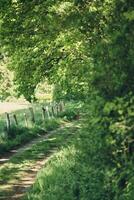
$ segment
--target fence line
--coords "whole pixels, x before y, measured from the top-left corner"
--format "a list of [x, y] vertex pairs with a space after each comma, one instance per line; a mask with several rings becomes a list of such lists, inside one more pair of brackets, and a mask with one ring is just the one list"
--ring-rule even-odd
[[[61, 101], [61, 102], [58, 103], [54, 102], [49, 105], [45, 106], [46, 107], [42, 106], [41, 109], [42, 121], [44, 122], [45, 119], [50, 119], [58, 116], [59, 114], [60, 113], [64, 111], [65, 103]], [[5, 114], [6, 116], [6, 129], [8, 134], [9, 134], [12, 126], [12, 125], [11, 121], [12, 122], [11, 118], [12, 118], [14, 122], [13, 123], [16, 127], [19, 126], [19, 122], [17, 114], [13, 113], [10, 113], [10, 114], [6, 112]], [[31, 121], [33, 125], [34, 124], [36, 123], [35, 111], [34, 111], [33, 107], [31, 107], [27, 110], [29, 110], [30, 118], [30, 120], [28, 120], [28, 113], [27, 115], [25, 111], [24, 114], [24, 127], [28, 128], [29, 124], [28, 121]]]

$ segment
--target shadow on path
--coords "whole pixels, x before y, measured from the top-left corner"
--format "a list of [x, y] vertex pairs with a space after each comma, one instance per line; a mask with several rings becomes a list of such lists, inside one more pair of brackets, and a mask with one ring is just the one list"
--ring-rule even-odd
[[0, 166], [0, 200], [10, 200], [8, 199], [15, 200], [19, 200], [25, 193], [30, 186], [34, 183], [36, 176], [37, 173], [42, 167], [59, 149], [62, 145], [66, 143], [66, 141], [76, 133], [80, 127], [80, 125], [76, 122], [71, 122], [73, 123], [68, 123], [63, 127], [60, 128], [55, 131], [51, 132], [51, 134], [47, 134], [47, 135], [37, 139], [32, 142], [19, 150], [4, 164]]

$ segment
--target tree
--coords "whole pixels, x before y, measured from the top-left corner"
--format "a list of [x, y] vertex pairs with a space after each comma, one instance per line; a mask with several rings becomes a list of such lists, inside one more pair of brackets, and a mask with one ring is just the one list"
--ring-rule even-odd
[[1, 1], [1, 32], [0, 30], [1, 45], [11, 58], [12, 62], [10, 66], [15, 72], [15, 81], [18, 86], [18, 89], [29, 101], [33, 95], [37, 84], [47, 77], [49, 81], [54, 83], [61, 87], [64, 95], [70, 98], [77, 96], [76, 93], [85, 96], [90, 90], [95, 89], [104, 97], [110, 99], [116, 96], [119, 96], [133, 90], [133, 85], [134, 79], [132, 75], [133, 69], [133, 55], [134, 51], [133, 44], [133, 3], [131, 0], [121, 0], [87, 1], [79, 0], [61, 1], [49, 0], [45, 1], [41, 0], [37, 2], [33, 0], [27, 1], [22, 0], [12, 1], [7, 0], [5, 5]]
[[0, 101], [6, 100], [7, 97], [12, 96], [16, 93], [14, 91], [13, 80], [13, 75], [6, 67], [2, 62], [0, 65]]

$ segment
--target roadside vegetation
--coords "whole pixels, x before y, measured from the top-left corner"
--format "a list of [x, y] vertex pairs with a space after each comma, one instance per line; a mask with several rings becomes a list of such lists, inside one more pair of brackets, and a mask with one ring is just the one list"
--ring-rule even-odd
[[[60, 112], [54, 116], [53, 117], [51, 111], [50, 113], [50, 117], [48, 117], [46, 112], [45, 120], [42, 111], [42, 105], [40, 104], [36, 104], [33, 106], [34, 112], [35, 121], [33, 124], [31, 117], [29, 109], [22, 110], [14, 112], [15, 113], [10, 113], [11, 117], [11, 127], [9, 132], [7, 131], [6, 122], [6, 118], [5, 114], [0, 116], [0, 153], [1, 155], [7, 152], [13, 148], [17, 148], [21, 146], [35, 138], [45, 134], [56, 129], [63, 124], [64, 124], [64, 121], [68, 121], [72, 120], [77, 119], [78, 113], [78, 104], [72, 106], [69, 103], [65, 106], [64, 111]], [[16, 114], [18, 123], [17, 127], [13, 120], [13, 114]], [[25, 112], [27, 115], [27, 127], [26, 124], [24, 114]], [[50, 105], [49, 107], [49, 111], [51, 109]]]
[[[128, 125], [132, 121], [131, 111], [127, 111], [127, 106], [125, 103], [126, 99], [122, 100], [118, 98], [115, 102], [106, 104], [99, 96], [96, 100], [96, 105], [85, 105], [83, 108], [83, 116], [80, 120], [81, 128], [77, 134], [72, 139], [69, 144], [62, 148], [43, 168], [37, 175], [36, 180], [34, 184], [25, 196], [24, 200], [38, 200], [42, 199], [51, 200], [57, 200], [61, 199], [68, 200], [73, 200], [77, 199], [84, 200], [90, 199], [95, 200], [111, 200], [115, 199], [120, 200], [132, 200], [134, 195], [133, 156], [132, 147], [134, 142], [130, 139], [133, 134], [133, 126]], [[111, 112], [117, 117], [113, 120], [111, 117]], [[125, 120], [126, 124], [123, 124]], [[97, 102], [101, 102], [101, 104]], [[133, 102], [131, 106], [133, 106]]]
[[[40, 167], [41, 163], [47, 159], [47, 157], [48, 157], [54, 154], [58, 151], [64, 146], [65, 146], [69, 143], [70, 143], [75, 134], [77, 134], [79, 127], [77, 127], [78, 123], [79, 122], [72, 122], [74, 123], [66, 122], [63, 127], [50, 133], [47, 137], [43, 137], [37, 142], [15, 154], [8, 162], [3, 165], [0, 166], [0, 197], [7, 198], [15, 198], [16, 192], [16, 188], [15, 190], [14, 185], [18, 186], [19, 189], [23, 197], [23, 190], [25, 187], [25, 179], [29, 181], [28, 177], [31, 172], [36, 177], [36, 169], [36, 168]], [[34, 177], [32, 178], [34, 182]], [[32, 181], [31, 179], [28, 183]], [[35, 172], [35, 175], [34, 174], [34, 170]]]
[[[39, 85], [41, 91], [48, 90], [52, 92], [48, 97], [57, 102], [63, 101], [70, 103], [65, 113], [60, 113], [58, 117], [67, 120], [80, 119], [82, 127], [78, 135], [51, 160], [38, 174], [36, 182], [26, 196], [25, 199], [56, 200], [133, 200], [134, 198], [134, 124], [134, 36], [134, 5], [133, 0], [55, 0], [27, 1], [23, 0], [0, 0], [0, 53], [1, 63], [6, 63], [6, 67], [14, 72], [14, 80], [13, 80], [18, 97], [22, 95], [29, 102], [36, 102], [37, 89]], [[42, 125], [40, 119], [32, 132], [37, 134], [38, 130]], [[55, 125], [55, 121], [47, 121], [49, 128]], [[73, 108], [77, 103], [78, 109]], [[3, 76], [0, 72], [3, 84]]]

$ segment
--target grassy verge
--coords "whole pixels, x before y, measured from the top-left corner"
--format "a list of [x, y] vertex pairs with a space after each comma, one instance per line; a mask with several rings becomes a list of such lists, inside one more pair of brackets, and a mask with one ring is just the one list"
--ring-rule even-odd
[[[15, 148], [24, 144], [28, 142], [34, 138], [46, 133], [46, 132], [54, 130], [59, 127], [61, 123], [61, 119], [65, 119], [63, 120], [68, 121], [79, 118], [78, 117], [78, 104], [75, 105], [71, 104], [68, 103], [65, 107], [64, 111], [60, 113], [58, 113], [58, 116], [54, 118], [55, 117], [51, 118], [52, 119], [47, 118], [44, 120], [43, 121], [42, 114], [41, 105], [38, 105], [34, 106], [35, 119], [35, 123], [34, 124], [32, 123], [30, 114], [28, 109], [23, 110], [14, 112], [16, 114], [18, 121], [18, 126], [15, 126], [12, 118], [13, 114], [11, 112], [11, 122], [12, 126], [8, 135], [8, 138], [3, 129], [2, 128], [5, 126], [5, 116], [2, 115], [0, 121], [0, 154], [6, 153], [7, 152], [13, 148]], [[24, 117], [24, 113], [28, 114], [27, 115], [28, 121], [28, 127], [25, 127]]]
[[56, 130], [52, 136], [51, 134], [49, 138], [39, 142], [36, 144], [35, 144], [29, 149], [12, 157], [9, 162], [7, 162], [4, 166], [0, 168], [0, 197], [4, 196], [4, 197], [9, 195], [9, 197], [12, 193], [13, 192], [11, 186], [18, 181], [19, 182], [24, 175], [23, 176], [23, 172], [28, 170], [32, 168], [33, 164], [34, 166], [38, 160], [43, 159], [50, 154], [52, 154], [53, 149], [54, 150], [57, 150], [62, 147], [61, 146], [65, 145], [71, 141], [78, 128], [74, 126], [72, 126], [72, 124], [67, 123], [67, 126], [58, 130], [56, 133]]
[[110, 195], [108, 192], [105, 181], [105, 175], [108, 171], [104, 164], [104, 159], [101, 157], [103, 156], [101, 148], [101, 133], [102, 129], [98, 126], [95, 127], [90, 124], [89, 127], [89, 120], [91, 123], [91, 119], [86, 120], [81, 118], [81, 125], [80, 123], [81, 128], [78, 134], [74, 135], [70, 142], [55, 155], [44, 167], [38, 174], [35, 182], [31, 189], [29, 190], [23, 200], [57, 200], [61, 199], [66, 200], [89, 200], [87, 199], [96, 200], [107, 200], [107, 199], [111, 200]]
[[76, 176], [74, 176], [74, 172], [75, 160], [77, 150], [76, 149], [73, 145], [70, 145], [66, 148], [64, 148], [59, 152], [55, 155], [55, 157], [51, 159], [43, 169], [39, 172], [35, 183], [29, 192], [28, 192], [24, 198], [24, 200], [42, 200], [44, 199], [49, 200], [51, 199], [56, 200], [60, 199], [69, 200], [74, 200], [75, 194], [78, 191], [75, 191], [76, 185], [77, 183]]
[[133, 132], [134, 129], [133, 124], [133, 104], [134, 98], [129, 99], [129, 104], [126, 104], [127, 99], [125, 97], [123, 100], [118, 98], [117, 101], [106, 103], [105, 107], [103, 100], [100, 105], [100, 98], [99, 98], [91, 104], [86, 106], [88, 109], [86, 117], [87, 118], [83, 123], [80, 133], [75, 136], [68, 145], [55, 155], [38, 174], [36, 181], [30, 191], [25, 196], [24, 200], [60, 200], [58, 199], [68, 200], [132, 200], [134, 196], [134, 167], [133, 169], [134, 158], [133, 149], [134, 151]]
[[12, 127], [11, 131], [10, 129], [10, 133], [11, 135], [7, 138], [3, 138], [5, 139], [1, 140], [0, 149], [0, 153], [2, 154], [7, 152], [13, 148], [15, 148], [21, 146], [30, 141], [34, 138], [35, 138], [41, 135], [45, 134], [49, 131], [51, 131], [59, 127], [61, 122], [61, 120], [59, 119], [46, 119], [43, 123], [39, 125], [35, 124], [34, 126], [30, 128], [18, 127]]
[[[36, 124], [32, 124], [29, 109], [25, 109], [21, 110], [18, 110], [14, 112], [11, 112], [10, 115], [11, 128], [9, 133], [7, 133], [6, 126], [6, 118], [5, 114], [0, 115], [0, 154], [4, 154], [3, 153], [8, 151], [14, 147], [16, 147], [27, 142], [28, 140], [29, 142], [32, 138], [37, 137], [38, 134], [42, 133], [41, 128], [39, 130], [39, 128], [36, 122]], [[40, 112], [40, 105], [36, 106], [34, 106], [35, 117], [41, 121], [41, 116], [39, 116]], [[16, 127], [15, 122], [13, 116], [15, 114], [17, 117], [18, 124]], [[26, 127], [24, 115], [25, 112], [27, 116], [27, 119], [28, 127]]]
[[[63, 148], [58, 152], [55, 155], [40, 171], [37, 176], [36, 181], [32, 187], [23, 199], [26, 200], [57, 200], [61, 199], [68, 200], [72, 200], [79, 199], [79, 192], [80, 187], [84, 187], [84, 185], [79, 185], [82, 180], [80, 180], [82, 176], [80, 177], [81, 170], [80, 169], [82, 167], [83, 163], [81, 163], [81, 159], [78, 161], [79, 150], [76, 145], [77, 142], [81, 139], [79, 131], [77, 131], [77, 135], [76, 133]], [[78, 125], [81, 127], [81, 124]]]

